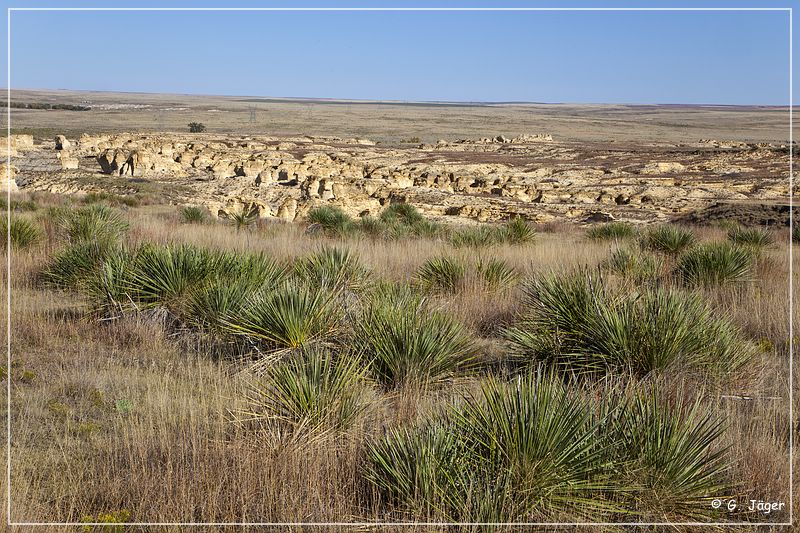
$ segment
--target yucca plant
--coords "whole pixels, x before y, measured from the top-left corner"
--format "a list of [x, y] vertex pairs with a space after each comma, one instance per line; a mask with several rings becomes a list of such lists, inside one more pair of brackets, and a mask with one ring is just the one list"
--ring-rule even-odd
[[493, 290], [505, 290], [511, 287], [517, 282], [518, 276], [517, 272], [504, 261], [497, 259], [490, 259], [488, 260], [480, 260], [477, 265], [477, 272], [480, 278], [485, 284], [489, 288]]
[[258, 212], [254, 210], [252, 211], [244, 211], [231, 213], [229, 216], [229, 221], [237, 231], [245, 230], [253, 226], [258, 219]]
[[45, 282], [58, 288], [78, 290], [83, 288], [88, 279], [95, 275], [105, 258], [117, 252], [120, 247], [116, 244], [112, 244], [105, 240], [92, 242], [88, 241], [71, 244], [55, 252], [51, 260], [42, 274], [42, 278]]
[[678, 262], [676, 273], [683, 284], [687, 286], [717, 286], [746, 281], [750, 276], [754, 260], [752, 251], [745, 248], [726, 243], [710, 243], [695, 247], [687, 252]]
[[403, 224], [407, 226], [413, 226], [424, 221], [424, 217], [413, 205], [405, 203], [393, 203], [380, 214], [380, 219], [387, 224]]
[[60, 211], [60, 228], [68, 243], [96, 242], [102, 245], [117, 243], [129, 229], [129, 224], [118, 211], [101, 204], [96, 204], [78, 209]]
[[289, 272], [287, 268], [262, 253], [224, 252], [226, 253], [215, 253], [213, 260], [213, 275], [223, 282], [231, 282], [240, 283], [254, 291], [264, 288], [274, 288], [288, 278]]
[[752, 228], [746, 228], [737, 226], [728, 230], [727, 236], [729, 241], [737, 245], [751, 247], [757, 249], [769, 246], [774, 243], [774, 238], [772, 234], [768, 229]]
[[507, 243], [516, 245], [534, 242], [536, 237], [536, 232], [530, 224], [522, 218], [516, 217], [508, 221], [504, 226], [499, 229], [500, 240]]
[[466, 273], [466, 265], [460, 259], [451, 257], [438, 257], [426, 260], [417, 272], [416, 276], [420, 283], [426, 290], [448, 292], [455, 292], [461, 289], [465, 281]]
[[368, 215], [361, 217], [357, 224], [358, 230], [367, 237], [374, 239], [384, 238], [390, 235], [390, 226], [379, 218]]
[[186, 206], [181, 209], [179, 213], [181, 221], [185, 223], [197, 224], [201, 224], [207, 221], [208, 217], [208, 213], [206, 209], [198, 206]]
[[459, 371], [467, 369], [473, 364], [476, 353], [474, 342], [463, 326], [450, 316], [438, 311], [427, 308], [424, 301], [402, 300], [398, 302], [375, 302], [367, 307], [355, 326], [357, 345], [366, 358], [372, 361], [371, 366], [373, 375], [380, 383], [389, 388], [407, 385], [421, 387], [449, 380]]
[[31, 220], [26, 218], [12, 217], [10, 226], [6, 217], [2, 216], [0, 219], [0, 239], [2, 239], [2, 245], [4, 249], [10, 242], [12, 248], [20, 250], [27, 249], [32, 247], [41, 241], [43, 236], [41, 228]]
[[200, 286], [190, 291], [183, 313], [188, 323], [193, 326], [198, 327], [213, 335], [222, 336], [228, 331], [225, 320], [235, 320], [250, 299], [257, 298], [263, 288], [255, 287], [246, 280], [238, 279], [216, 279], [211, 282]]
[[295, 263], [295, 273], [303, 281], [313, 286], [334, 289], [345, 289], [349, 291], [357, 291], [363, 289], [369, 283], [369, 271], [361, 262], [357, 255], [347, 248], [329, 246], [325, 245], [309, 256], [302, 258]]
[[331, 237], [336, 237], [340, 238], [348, 236], [354, 228], [353, 222], [350, 216], [337, 206], [324, 206], [310, 210], [308, 214], [308, 221], [311, 225], [308, 230], [313, 232], [318, 230]]
[[610, 222], [603, 224], [593, 226], [587, 230], [587, 237], [592, 240], [604, 241], [605, 240], [622, 240], [634, 236], [635, 232], [634, 228], [631, 224], [624, 222]]
[[524, 287], [526, 312], [521, 321], [504, 331], [514, 357], [523, 361], [534, 361], [553, 364], [579, 374], [621, 372], [644, 376], [652, 372], [677, 367], [703, 371], [719, 375], [726, 375], [741, 367], [753, 355], [734, 326], [714, 313], [697, 295], [676, 291], [657, 290], [630, 294], [614, 294], [605, 288], [601, 280], [581, 272], [563, 276], [553, 275], [532, 280]]
[[367, 407], [367, 390], [364, 380], [367, 367], [357, 356], [346, 353], [335, 356], [329, 352], [317, 349], [305, 350], [268, 368], [248, 392], [249, 416], [265, 424], [268, 430], [295, 438], [316, 438], [329, 434], [337, 434], [348, 430]]
[[339, 327], [340, 317], [340, 309], [335, 305], [334, 294], [327, 290], [314, 288], [287, 281], [273, 290], [258, 294], [248, 300], [237, 314], [228, 316], [222, 319], [222, 326], [228, 333], [242, 335], [261, 342], [270, 350], [295, 350], [308, 347], [316, 343], [330, 340]]
[[133, 306], [129, 292], [132, 269], [133, 255], [126, 249], [122, 247], [115, 247], [103, 256], [96, 268], [85, 276], [81, 284], [81, 288], [88, 298], [92, 311], [108, 318], [119, 318], [125, 310]]
[[500, 239], [500, 235], [495, 229], [488, 226], [480, 226], [472, 228], [466, 228], [454, 231], [450, 236], [450, 243], [455, 247], [468, 247], [477, 248], [495, 245]]
[[796, 242], [800, 242], [800, 224], [793, 224], [793, 227], [791, 236], [793, 241]]
[[696, 240], [694, 233], [689, 230], [677, 226], [667, 225], [661, 225], [647, 230], [642, 236], [640, 241], [643, 248], [672, 255], [677, 255], [695, 244]]
[[625, 496], [625, 509], [646, 521], [672, 522], [687, 521], [704, 521], [716, 517], [710, 499], [732, 497], [732, 487], [726, 482], [730, 465], [726, 458], [726, 450], [720, 443], [725, 427], [719, 418], [698, 400], [687, 401], [679, 391], [677, 401], [671, 401], [660, 394], [657, 387], [651, 386], [613, 395], [603, 405], [607, 414], [603, 425], [604, 435], [610, 445], [606, 448], [616, 466], [617, 484], [630, 487]]
[[664, 267], [663, 261], [658, 257], [639, 250], [634, 250], [630, 248], [618, 248], [612, 252], [611, 256], [602, 264], [607, 270], [624, 278], [636, 284], [652, 283], [658, 279]]

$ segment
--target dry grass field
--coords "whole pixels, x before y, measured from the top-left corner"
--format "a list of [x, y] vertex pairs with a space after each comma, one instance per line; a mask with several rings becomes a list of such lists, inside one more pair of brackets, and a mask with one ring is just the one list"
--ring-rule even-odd
[[[621, 224], [583, 228], [571, 225], [530, 226], [520, 222], [466, 229], [448, 228], [419, 219], [414, 211], [400, 206], [381, 219], [355, 222], [330, 209], [317, 211], [308, 223], [210, 222], [199, 212], [167, 206], [109, 207], [39, 192], [14, 198], [11, 248], [12, 364], [2, 375], [11, 382], [13, 522], [499, 522], [503, 521], [704, 522], [786, 522], [789, 502], [789, 432], [798, 426], [788, 415], [789, 375], [789, 334], [789, 233], [787, 229], [749, 230], [733, 226], [634, 228]], [[751, 499], [785, 504], [770, 514], [747, 510]], [[739, 501], [736, 512], [712, 509], [716, 497]], [[36, 529], [75, 532], [75, 526]]]

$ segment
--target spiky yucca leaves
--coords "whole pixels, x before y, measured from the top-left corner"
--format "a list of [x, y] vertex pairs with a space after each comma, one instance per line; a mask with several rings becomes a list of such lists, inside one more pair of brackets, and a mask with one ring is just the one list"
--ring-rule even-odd
[[664, 267], [663, 261], [659, 258], [650, 254], [638, 250], [627, 248], [619, 248], [614, 250], [608, 260], [604, 262], [603, 266], [612, 272], [636, 284], [652, 283], [658, 279]]
[[66, 239], [70, 243], [94, 242], [104, 244], [118, 243], [128, 230], [129, 224], [118, 211], [101, 204], [95, 204], [84, 208], [69, 210], [61, 210], [60, 215], [60, 224], [61, 230]]
[[624, 222], [610, 222], [604, 224], [592, 226], [587, 232], [587, 237], [592, 240], [619, 240], [631, 237], [635, 234], [634, 228], [631, 224]]
[[302, 258], [295, 263], [295, 273], [301, 280], [314, 286], [338, 290], [342, 289], [352, 291], [358, 291], [369, 284], [369, 271], [361, 262], [357, 255], [347, 248], [325, 245], [309, 256]]
[[672, 255], [677, 255], [695, 244], [696, 240], [694, 233], [689, 230], [677, 226], [667, 225], [661, 225], [647, 230], [642, 236], [640, 241], [643, 248]]
[[655, 290], [637, 294], [615, 294], [608, 291], [600, 279], [593, 279], [583, 271], [565, 276], [553, 275], [532, 280], [525, 288], [527, 314], [518, 324], [505, 330], [504, 334], [510, 343], [512, 355], [519, 359], [551, 363], [580, 374], [615, 372], [633, 373], [640, 376], [668, 368], [681, 367], [722, 375], [733, 372], [746, 362], [752, 354], [734, 326], [714, 313], [697, 295], [675, 291]]
[[239, 231], [248, 229], [255, 224], [258, 219], [258, 213], [255, 209], [250, 211], [244, 211], [230, 214], [229, 220], [236, 230]]
[[712, 498], [731, 496], [731, 488], [725, 481], [730, 465], [726, 458], [725, 449], [718, 443], [724, 432], [723, 423], [698, 400], [687, 401], [680, 392], [675, 401], [667, 399], [654, 385], [609, 395], [602, 407], [605, 413], [603, 433], [609, 444], [607, 449], [616, 466], [617, 484], [630, 487], [626, 494], [625, 508], [646, 521], [662, 522], [703, 521], [714, 517], [715, 512], [710, 504]]
[[477, 265], [477, 272], [480, 278], [487, 287], [492, 290], [505, 290], [511, 287], [517, 282], [518, 276], [517, 272], [504, 261], [497, 259], [492, 259], [486, 260], [480, 259]]
[[489, 246], [497, 244], [499, 240], [499, 233], [489, 226], [480, 226], [478, 227], [464, 228], [453, 232], [450, 237], [450, 243], [455, 247], [468, 247], [477, 248]]
[[747, 280], [751, 272], [754, 258], [752, 252], [745, 248], [726, 243], [710, 243], [695, 247], [687, 252], [678, 262], [676, 273], [683, 284], [687, 286], [719, 286]]
[[179, 213], [181, 221], [185, 223], [189, 223], [200, 224], [206, 222], [208, 218], [208, 213], [206, 209], [198, 206], [186, 206], [181, 209]]
[[349, 215], [343, 211], [340, 207], [334, 206], [324, 206], [310, 210], [308, 216], [308, 221], [311, 225], [308, 231], [321, 231], [325, 234], [331, 237], [345, 237], [350, 234], [353, 227], [353, 222]]
[[521, 244], [530, 243], [534, 241], [536, 237], [536, 232], [530, 224], [522, 218], [516, 217], [507, 222], [503, 227], [499, 228], [499, 239], [503, 242], [511, 244]]
[[9, 240], [12, 248], [20, 250], [27, 249], [35, 245], [41, 241], [43, 236], [41, 228], [31, 220], [26, 218], [12, 217], [9, 225], [6, 216], [0, 217], [0, 239], [2, 239], [2, 247], [6, 249]]
[[213, 276], [222, 271], [221, 267], [224, 256], [206, 249], [187, 244], [161, 246], [145, 245], [138, 252], [134, 261], [130, 278], [130, 294], [144, 306], [162, 306], [179, 315], [183, 313], [184, 307], [191, 292], [204, 284]]
[[133, 255], [126, 249], [122, 247], [115, 247], [103, 256], [99, 263], [93, 271], [85, 276], [81, 284], [81, 288], [88, 299], [92, 311], [109, 318], [119, 318], [125, 310], [135, 306], [129, 294], [130, 284], [130, 278], [132, 271]]
[[793, 227], [791, 237], [794, 242], [800, 242], [800, 224], [794, 224]]
[[332, 433], [337, 434], [348, 430], [367, 406], [366, 388], [364, 382], [367, 367], [356, 355], [345, 353], [334, 357], [330, 352], [314, 349], [303, 351], [268, 368], [248, 393], [250, 416], [265, 423], [267, 429], [279, 434], [294, 437], [315, 438]]
[[395, 301], [373, 301], [365, 310], [355, 326], [358, 347], [368, 360], [372, 361], [371, 366], [374, 377], [387, 388], [407, 385], [422, 387], [451, 379], [457, 372], [468, 368], [473, 364], [476, 353], [475, 346], [469, 334], [462, 325], [448, 315], [428, 308], [423, 300], [399, 298]]
[[466, 266], [460, 259], [451, 257], [439, 257], [428, 259], [419, 269], [416, 276], [424, 289], [434, 291], [455, 292], [462, 288], [465, 280], [466, 272]]
[[106, 257], [115, 253], [119, 250], [119, 245], [110, 243], [106, 240], [91, 242], [85, 241], [71, 244], [54, 253], [50, 262], [42, 274], [42, 278], [45, 282], [58, 288], [65, 289], [79, 290], [84, 287], [86, 280], [95, 275], [99, 266]]
[[495, 522], [514, 521], [549, 521], [575, 517], [598, 518], [609, 508], [602, 491], [609, 489], [607, 460], [597, 432], [598, 424], [588, 404], [577, 395], [570, 393], [558, 379], [529, 374], [509, 384], [490, 379], [483, 383], [480, 393], [451, 408], [444, 419], [426, 422], [416, 428], [393, 431], [368, 447], [366, 476], [388, 500], [404, 511], [455, 521]]
[[387, 224], [402, 224], [408, 226], [413, 226], [424, 221], [424, 217], [413, 205], [405, 203], [393, 203], [380, 214], [380, 219]]
[[769, 246], [774, 243], [774, 238], [772, 234], [768, 229], [752, 228], [745, 228], [737, 226], [728, 230], [727, 236], [729, 241], [737, 245], [751, 247], [757, 249], [763, 248]]
[[336, 306], [335, 295], [329, 291], [289, 282], [285, 282], [274, 289], [249, 298], [238, 314], [229, 315], [221, 320], [224, 329], [231, 334], [243, 335], [266, 344], [267, 348], [273, 350], [294, 350], [311, 346], [312, 344], [327, 340], [338, 330], [340, 319], [340, 309]]

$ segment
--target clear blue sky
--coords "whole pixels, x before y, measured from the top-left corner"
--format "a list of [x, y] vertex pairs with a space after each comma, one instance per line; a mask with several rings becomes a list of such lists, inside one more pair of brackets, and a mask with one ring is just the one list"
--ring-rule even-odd
[[[789, 22], [787, 12], [189, 12], [16, 12], [12, 12], [12, 88], [53, 88], [118, 91], [405, 100], [751, 104], [784, 105], [788, 103]], [[491, 6], [699, 6], [690, 2], [503, 2], [372, 2], [357, 1], [293, 4], [309, 6]], [[6, 7], [59, 6], [276, 6], [275, 2], [125, 2], [5, 2]], [[793, 7], [794, 2], [708, 2], [702, 6]]]

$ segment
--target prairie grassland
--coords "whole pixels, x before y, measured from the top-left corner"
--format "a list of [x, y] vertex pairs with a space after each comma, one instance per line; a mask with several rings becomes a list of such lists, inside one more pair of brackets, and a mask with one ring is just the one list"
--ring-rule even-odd
[[[748, 250], [749, 266], [743, 274], [691, 285], [677, 274], [681, 268], [722, 268], [707, 261], [683, 267], [687, 252], [646, 252], [650, 238], [633, 235], [618, 241], [590, 239], [583, 228], [566, 226], [539, 231], [528, 243], [457, 247], [441, 237], [368, 238], [356, 235], [332, 238], [299, 224], [257, 224], [238, 230], [226, 223], [183, 223], [175, 207], [153, 206], [101, 213], [86, 235], [64, 225], [79, 210], [63, 198], [39, 195], [34, 210], [12, 216], [33, 221], [42, 237], [11, 247], [12, 367], [3, 369], [12, 386], [12, 520], [30, 522], [243, 522], [502, 521], [786, 521], [789, 513], [713, 512], [712, 497], [788, 502], [788, 438], [797, 421], [788, 419], [788, 230], [770, 231], [775, 243]], [[58, 254], [86, 239], [98, 247], [110, 215], [130, 224], [113, 245], [69, 287], [47, 280]], [[463, 267], [435, 270], [458, 277], [454, 285], [422, 284], [422, 265], [442, 257]], [[697, 227], [689, 250], [728, 240], [724, 228]], [[237, 263], [253, 252], [272, 262]], [[228, 265], [201, 275], [196, 272], [212, 263]], [[485, 274], [489, 260], [499, 260], [492, 278]], [[349, 258], [330, 254], [331, 247], [350, 250]], [[629, 259], [656, 254], [650, 264]], [[610, 261], [621, 248], [632, 252]], [[300, 269], [300, 258], [317, 257]]]

